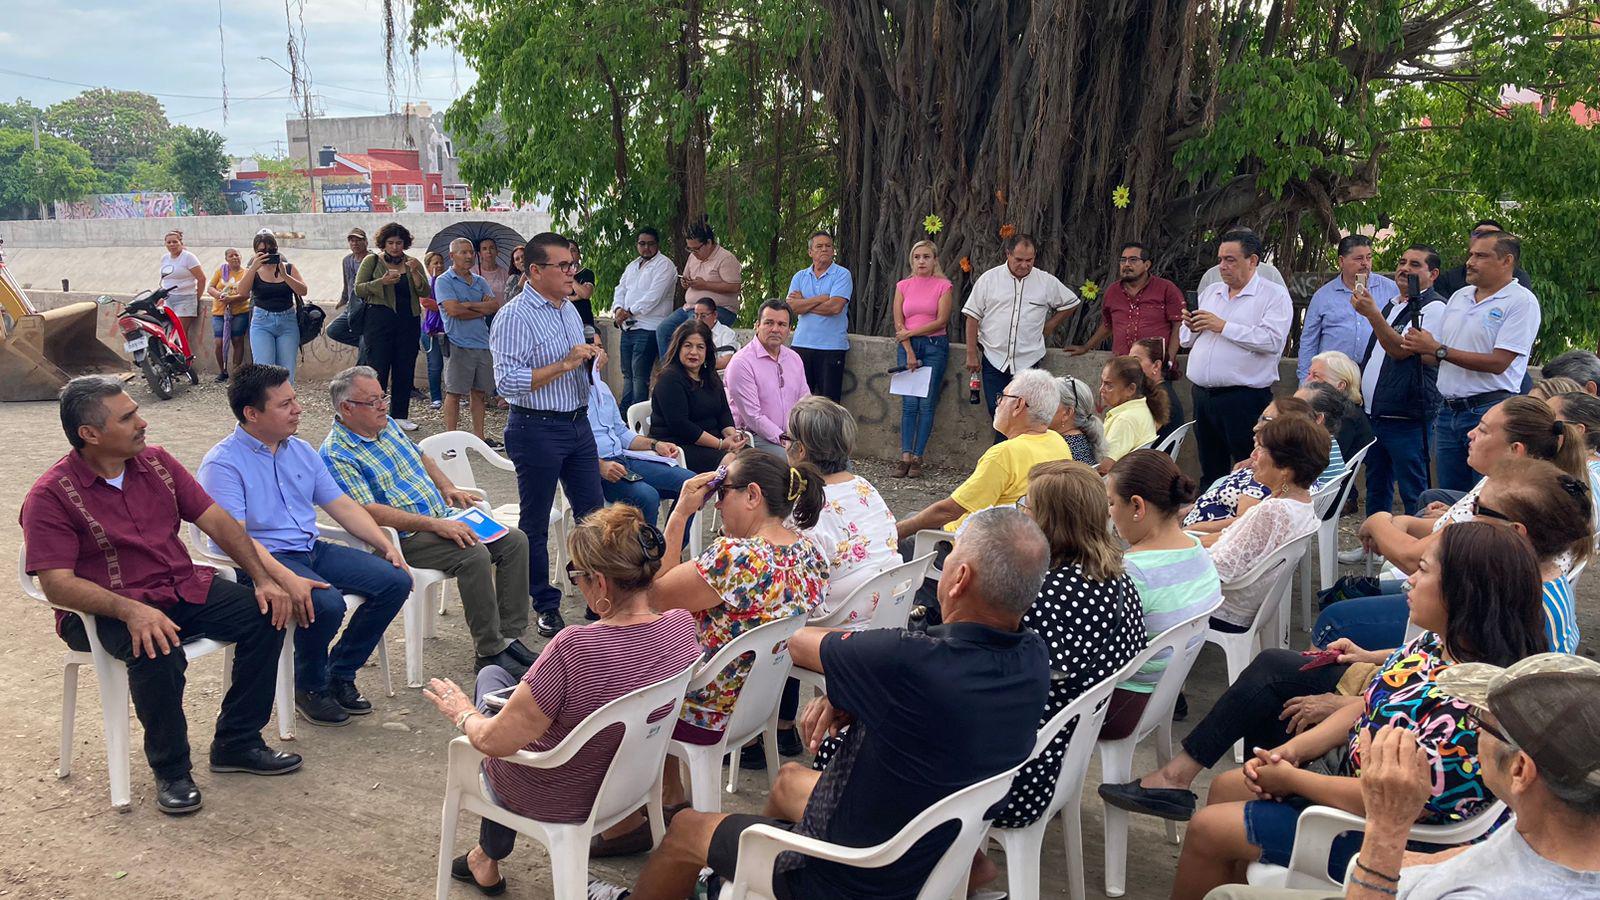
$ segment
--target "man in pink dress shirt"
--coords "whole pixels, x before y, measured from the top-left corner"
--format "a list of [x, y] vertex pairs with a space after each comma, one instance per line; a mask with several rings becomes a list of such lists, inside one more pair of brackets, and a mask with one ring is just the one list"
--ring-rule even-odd
[[786, 345], [794, 322], [793, 312], [787, 301], [774, 299], [762, 303], [755, 332], [756, 339], [734, 354], [723, 374], [734, 423], [754, 436], [754, 446], [785, 458], [789, 438], [785, 431], [789, 411], [799, 399], [809, 394], [803, 362], [798, 354]]

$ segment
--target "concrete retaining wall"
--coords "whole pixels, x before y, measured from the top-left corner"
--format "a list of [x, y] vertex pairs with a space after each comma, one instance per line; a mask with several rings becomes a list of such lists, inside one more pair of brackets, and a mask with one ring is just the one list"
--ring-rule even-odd
[[14, 250], [30, 248], [148, 247], [152, 266], [163, 245], [163, 235], [173, 227], [184, 231], [187, 246], [212, 248], [247, 247], [251, 236], [264, 226], [282, 234], [304, 234], [302, 238], [279, 238], [282, 247], [345, 251], [345, 237], [351, 227], [362, 227], [370, 237], [384, 224], [395, 220], [411, 231], [418, 244], [425, 246], [432, 236], [446, 226], [462, 220], [491, 220], [515, 229], [525, 237], [550, 229], [551, 217], [546, 213], [522, 212], [484, 212], [450, 213], [403, 212], [399, 213], [273, 214], [229, 216], [200, 216], [150, 219], [24, 220], [0, 221], [0, 237], [5, 238], [8, 263]]

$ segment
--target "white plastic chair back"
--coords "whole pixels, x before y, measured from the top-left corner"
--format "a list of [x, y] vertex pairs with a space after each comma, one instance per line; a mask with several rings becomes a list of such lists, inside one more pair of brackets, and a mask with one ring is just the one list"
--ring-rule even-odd
[[722, 900], [773, 900], [776, 896], [772, 884], [773, 869], [779, 852], [794, 851], [810, 857], [859, 868], [878, 868], [898, 860], [920, 839], [946, 822], [960, 822], [960, 829], [917, 894], [918, 900], [949, 900], [954, 896], [963, 896], [974, 854], [988, 830], [983, 814], [1006, 795], [1020, 765], [951, 794], [917, 816], [889, 840], [872, 847], [850, 849], [765, 825], [752, 826], [741, 833], [735, 878], [721, 893]]
[[[1269, 646], [1287, 646], [1286, 624], [1294, 573], [1316, 533], [1312, 530], [1294, 538], [1258, 560], [1248, 571], [1236, 579], [1221, 586], [1224, 597], [1248, 590], [1257, 589], [1264, 584], [1269, 585], [1248, 632], [1236, 635], [1220, 632], [1212, 632], [1221, 636], [1243, 637], [1247, 634], [1255, 637], [1263, 648]], [[1230, 684], [1234, 676], [1230, 673]]]
[[613, 822], [637, 810], [641, 802], [661, 776], [662, 765], [693, 670], [692, 665], [673, 676], [612, 701], [590, 715], [548, 754], [549, 758], [541, 767], [554, 767], [565, 761], [557, 756], [570, 757], [612, 723], [622, 723], [625, 731], [597, 795], [590, 819], [596, 822]]
[[[1264, 887], [1317, 890], [1342, 887], [1341, 883], [1329, 877], [1328, 870], [1334, 840], [1348, 832], [1365, 832], [1365, 819], [1350, 812], [1315, 804], [1300, 813], [1288, 868], [1257, 862], [1247, 867], [1247, 883]], [[1447, 846], [1455, 846], [1472, 842], [1486, 834], [1506, 811], [1506, 804], [1499, 799], [1477, 814], [1463, 821], [1442, 825], [1412, 825], [1408, 840]], [[1514, 827], [1514, 821], [1508, 821], [1501, 827]]]
[[904, 628], [908, 622], [916, 592], [922, 583], [935, 554], [931, 553], [888, 568], [857, 587], [840, 605], [824, 616], [812, 618], [809, 624], [821, 626], [850, 626], [858, 628]]
[[447, 478], [459, 488], [480, 492], [472, 468], [468, 450], [475, 452], [491, 465], [504, 471], [513, 472], [515, 467], [511, 462], [470, 432], [457, 430], [439, 433], [425, 438], [418, 442], [419, 450], [432, 458]]
[[1195, 421], [1191, 420], [1175, 429], [1157, 444], [1155, 449], [1167, 454], [1176, 462], [1187, 438], [1195, 426]]
[[923, 557], [930, 554], [935, 554], [935, 559], [931, 561], [924, 578], [930, 578], [936, 582], [942, 578], [942, 566], [936, 556], [939, 543], [947, 543], [953, 546], [956, 533], [935, 528], [920, 530], [914, 535], [912, 555], [914, 559]]
[[645, 400], [630, 405], [626, 412], [625, 417], [628, 428], [636, 433], [643, 435], [647, 432], [650, 424], [652, 405], [650, 400]]
[[[1354, 489], [1359, 470], [1375, 441], [1371, 441], [1345, 461], [1345, 471], [1337, 478], [1312, 492], [1313, 507], [1319, 523], [1316, 531], [1317, 551], [1315, 558], [1308, 553], [1301, 562], [1301, 608], [1302, 626], [1309, 631], [1313, 624], [1312, 603], [1315, 594], [1332, 586], [1338, 574], [1338, 528], [1341, 513]], [[1313, 559], [1318, 569], [1313, 573]]]
[[689, 685], [689, 691], [698, 690], [711, 683], [721, 671], [745, 654], [753, 654], [749, 672], [741, 686], [725, 730], [729, 746], [740, 746], [762, 730], [775, 713], [792, 664], [787, 642], [807, 624], [805, 616], [792, 616], [766, 623], [740, 635], [725, 645], [708, 661], [701, 664]]

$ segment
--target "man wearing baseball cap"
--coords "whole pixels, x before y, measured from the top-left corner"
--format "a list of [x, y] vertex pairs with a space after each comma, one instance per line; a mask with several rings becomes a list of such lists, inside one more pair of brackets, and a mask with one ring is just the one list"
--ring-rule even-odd
[[1437, 689], [1474, 707], [1463, 726], [1478, 730], [1478, 757], [1485, 785], [1516, 815], [1481, 843], [1433, 855], [1409, 854], [1413, 864], [1400, 871], [1408, 833], [1431, 789], [1432, 771], [1412, 732], [1390, 726], [1364, 738], [1363, 769], [1360, 779], [1368, 825], [1344, 895], [1322, 890], [1285, 890], [1230, 886], [1211, 891], [1206, 900], [1298, 900], [1341, 896], [1351, 900], [1425, 900], [1514, 897], [1520, 900], [1600, 898], [1600, 662], [1570, 654], [1537, 654], [1504, 668], [1480, 663], [1455, 665], [1439, 674]]
[[354, 294], [355, 277], [361, 263], [369, 253], [368, 239], [364, 230], [358, 227], [352, 227], [346, 236], [350, 252], [342, 261], [343, 289], [335, 308], [346, 308], [327, 327], [326, 332], [332, 340], [351, 346], [359, 347], [361, 335], [350, 326], [351, 311], [356, 307], [349, 305], [357, 301]]

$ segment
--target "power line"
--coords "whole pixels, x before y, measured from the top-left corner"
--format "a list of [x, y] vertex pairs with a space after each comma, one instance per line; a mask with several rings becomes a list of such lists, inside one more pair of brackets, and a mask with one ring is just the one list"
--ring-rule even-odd
[[[268, 99], [279, 99], [267, 94], [252, 97], [238, 98], [216, 95], [196, 95], [138, 90], [137, 92], [160, 98], [222, 101], [233, 102]], [[0, 74], [32, 79], [88, 89], [109, 88], [109, 85], [84, 83], [23, 72], [0, 67]], [[123, 87], [117, 90], [131, 90]]]

